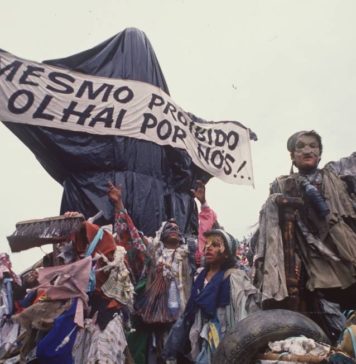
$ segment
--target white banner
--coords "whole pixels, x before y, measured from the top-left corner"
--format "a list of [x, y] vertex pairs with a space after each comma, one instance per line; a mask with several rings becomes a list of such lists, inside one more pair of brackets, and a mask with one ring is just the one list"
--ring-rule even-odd
[[253, 185], [253, 177], [249, 130], [234, 121], [214, 122], [196, 122], [164, 92], [159, 88], [143, 82], [91, 76], [64, 69], [22, 59], [0, 50], [0, 119], [4, 121], [104, 135], [117, 135], [131, 137], [186, 150], [196, 165], [213, 175], [229, 183]]

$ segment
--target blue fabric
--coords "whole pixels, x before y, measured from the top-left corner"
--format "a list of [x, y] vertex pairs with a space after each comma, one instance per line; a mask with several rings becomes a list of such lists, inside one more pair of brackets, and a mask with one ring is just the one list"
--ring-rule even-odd
[[4, 278], [3, 282], [4, 284], [5, 292], [7, 300], [6, 305], [6, 310], [8, 315], [12, 315], [14, 307], [13, 298], [13, 279], [11, 278]]
[[346, 355], [339, 353], [334, 353], [329, 357], [328, 362], [330, 364], [353, 364], [354, 362], [352, 358], [346, 356]]
[[[103, 228], [100, 228], [97, 232], [94, 238], [88, 247], [85, 253], [85, 257], [92, 255], [97, 245], [102, 238], [104, 233]], [[87, 292], [93, 292], [95, 289], [96, 284], [96, 280], [95, 269], [92, 267], [89, 274], [89, 280], [88, 285]]]
[[191, 294], [186, 307], [186, 312], [188, 320], [194, 320], [194, 317], [199, 308], [201, 309], [204, 317], [208, 319], [211, 319], [216, 317], [217, 308], [227, 306], [230, 302], [230, 279], [228, 278], [224, 279], [225, 271], [220, 271], [214, 275], [204, 288], [204, 283], [207, 272], [205, 268], [197, 277], [193, 285]]
[[187, 320], [185, 315], [180, 316], [171, 328], [164, 345], [164, 348], [162, 352], [162, 358], [167, 361], [168, 360], [172, 360], [178, 356], [178, 354], [183, 354], [188, 351], [187, 349], [187, 345], [189, 341], [189, 332], [191, 328], [191, 323]]
[[196, 359], [195, 364], [210, 364], [211, 362], [211, 354], [208, 342], [204, 340], [203, 345], [202, 343], [202, 348], [198, 355]]
[[26, 308], [30, 306], [33, 302], [35, 299], [37, 294], [37, 290], [33, 290], [35, 291], [31, 291], [28, 293], [26, 295], [23, 299], [19, 301], [20, 306], [24, 308]]
[[74, 321], [77, 303], [77, 298], [68, 310], [66, 311], [55, 320], [53, 328], [48, 333], [45, 337], [38, 342], [36, 355], [40, 364], [73, 364], [72, 354], [72, 350], [77, 332], [78, 328]]
[[94, 251], [97, 245], [102, 238], [103, 236], [103, 228], [99, 228], [99, 229], [96, 234], [92, 241], [88, 247], [85, 253], [85, 257], [91, 256]]

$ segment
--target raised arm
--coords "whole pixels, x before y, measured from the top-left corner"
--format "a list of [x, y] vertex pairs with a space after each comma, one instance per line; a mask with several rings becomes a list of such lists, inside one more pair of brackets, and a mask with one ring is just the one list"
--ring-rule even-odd
[[198, 244], [198, 248], [196, 252], [196, 259], [198, 264], [200, 261], [200, 257], [202, 256], [206, 240], [203, 234], [207, 231], [213, 228], [213, 227], [217, 222], [217, 216], [214, 210], [209, 207], [206, 200], [206, 187], [202, 181], [197, 180], [196, 188], [191, 190], [194, 196], [200, 203], [201, 207], [199, 215], [199, 221]]

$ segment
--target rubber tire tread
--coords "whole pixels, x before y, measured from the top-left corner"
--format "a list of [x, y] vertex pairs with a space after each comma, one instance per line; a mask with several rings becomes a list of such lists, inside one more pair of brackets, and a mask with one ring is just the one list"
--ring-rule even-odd
[[289, 337], [303, 335], [316, 341], [329, 344], [329, 340], [321, 328], [313, 321], [306, 316], [300, 313], [292, 311], [280, 309], [271, 309], [273, 310], [260, 311], [252, 314], [240, 321], [235, 329], [224, 337], [217, 349], [212, 359], [212, 364], [247, 364], [254, 363], [253, 358], [272, 341], [282, 340]]

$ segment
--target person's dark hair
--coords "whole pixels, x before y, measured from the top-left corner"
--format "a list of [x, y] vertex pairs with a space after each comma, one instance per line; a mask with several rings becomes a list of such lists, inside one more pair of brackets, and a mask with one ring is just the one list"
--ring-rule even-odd
[[227, 259], [225, 260], [221, 266], [221, 269], [224, 270], [230, 269], [235, 267], [237, 263], [237, 258], [229, 255]]
[[287, 147], [288, 151], [292, 154], [294, 153], [296, 147], [296, 143], [298, 138], [303, 135], [315, 137], [317, 139], [319, 146], [321, 156], [323, 148], [322, 143], [322, 139], [320, 135], [315, 131], [313, 130], [309, 130], [311, 131], [300, 131], [295, 133], [289, 137], [287, 143]]

